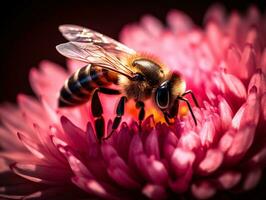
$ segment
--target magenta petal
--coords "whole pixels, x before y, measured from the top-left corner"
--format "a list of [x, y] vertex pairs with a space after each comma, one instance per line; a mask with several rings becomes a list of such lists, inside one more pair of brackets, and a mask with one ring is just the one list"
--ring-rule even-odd
[[136, 134], [133, 138], [130, 144], [129, 151], [128, 160], [129, 158], [129, 163], [131, 164], [135, 163], [135, 157], [138, 155], [143, 153], [143, 145], [141, 140], [140, 139], [139, 135]]
[[168, 159], [170, 159], [178, 143], [178, 140], [176, 136], [173, 132], [170, 131], [166, 136], [163, 146], [163, 150], [164, 156], [165, 157]]
[[70, 166], [72, 170], [75, 174], [76, 176], [81, 177], [89, 178], [93, 178], [93, 176], [86, 166], [76, 157], [68, 150], [65, 150], [65, 155], [67, 158]]
[[76, 177], [72, 178], [73, 183], [75, 184], [82, 189], [91, 194], [93, 194], [99, 197], [107, 199], [118, 199], [111, 195], [102, 184], [95, 180], [91, 179], [85, 179], [81, 177]]
[[221, 185], [223, 189], [229, 189], [233, 188], [236, 184], [238, 184], [241, 178], [241, 174], [238, 172], [228, 171], [230, 172], [225, 172], [219, 176], [218, 181]]
[[142, 190], [142, 193], [150, 199], [159, 200], [166, 199], [167, 195], [164, 187], [157, 185], [147, 184], [147, 186], [146, 184]]
[[263, 97], [262, 95], [261, 104], [262, 111], [264, 118], [265, 121], [266, 119], [266, 93], [264, 93]]
[[245, 190], [249, 190], [253, 188], [258, 184], [260, 179], [261, 179], [262, 174], [262, 170], [260, 168], [256, 168], [256, 167], [250, 171], [246, 174], [245, 179], [243, 183], [243, 189]]
[[83, 131], [72, 123], [72, 122], [65, 117], [63, 117], [65, 116], [61, 117], [61, 121], [62, 125], [63, 128], [67, 138], [68, 138], [68, 142], [72, 148], [76, 149], [80, 149], [85, 150], [87, 149], [88, 143], [85, 142], [87, 141], [85, 136], [86, 136], [84, 131]]
[[154, 129], [148, 136], [145, 143], [145, 150], [147, 155], [150, 156], [152, 155], [156, 158], [154, 159], [159, 159], [160, 157], [160, 153], [159, 149], [158, 138], [156, 130]]
[[65, 170], [61, 168], [57, 168], [53, 166], [48, 166], [36, 164], [19, 163], [17, 163], [13, 165], [12, 164], [11, 168], [13, 172], [22, 177], [34, 182], [37, 182], [49, 184], [55, 184], [66, 181], [66, 182], [70, 181], [70, 174]]
[[130, 176], [131, 175], [125, 172], [127, 171], [122, 170], [119, 168], [113, 168], [109, 169], [108, 168], [108, 173], [111, 178], [122, 187], [129, 189], [136, 189], [141, 188], [141, 185]]
[[210, 182], [206, 181], [202, 181], [192, 185], [191, 190], [194, 196], [199, 199], [207, 199], [211, 197], [216, 193], [216, 189], [215, 188]]

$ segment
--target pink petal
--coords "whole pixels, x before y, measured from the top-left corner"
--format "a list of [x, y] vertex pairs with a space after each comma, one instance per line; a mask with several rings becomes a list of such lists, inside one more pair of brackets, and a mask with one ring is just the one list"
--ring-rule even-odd
[[170, 179], [169, 181], [169, 185], [172, 190], [177, 193], [183, 193], [187, 191], [189, 187], [190, 183], [193, 173], [193, 168], [191, 167], [189, 167], [182, 175], [178, 177], [174, 180]]
[[259, 182], [261, 178], [262, 174], [262, 170], [260, 168], [256, 168], [254, 169], [253, 169], [247, 173], [243, 184], [243, 189], [245, 190], [249, 190], [254, 188]]
[[38, 158], [40, 159], [44, 159], [46, 157], [44, 153], [43, 155], [44, 149], [37, 143], [35, 142], [37, 141], [32, 141], [32, 139], [28, 138], [26, 138], [23, 134], [19, 133], [17, 134], [19, 138], [26, 148], [33, 154]]
[[72, 182], [82, 189], [91, 194], [93, 194], [99, 197], [106, 199], [119, 199], [117, 198], [116, 198], [108, 192], [106, 187], [104, 185], [97, 181], [92, 179], [85, 179], [81, 177], [74, 177], [73, 179], [72, 177]]
[[12, 171], [18, 175], [31, 181], [36, 182], [50, 184], [57, 184], [61, 182], [62, 181], [70, 181], [70, 175], [68, 172], [61, 168], [57, 168], [53, 166], [48, 166], [35, 164], [19, 163], [15, 163], [15, 164], [11, 166]]
[[145, 15], [147, 16], [142, 17], [141, 23], [142, 27], [144, 27], [147, 32], [152, 36], [150, 37], [156, 37], [160, 36], [161, 33], [163, 29], [163, 27], [160, 21], [154, 17], [149, 15]]
[[214, 124], [209, 120], [207, 121], [203, 124], [202, 130], [201, 128], [199, 135], [201, 140], [201, 144], [204, 146], [208, 146], [207, 147], [214, 142], [214, 138], [216, 133], [215, 130]]
[[79, 149], [81, 151], [86, 151], [88, 146], [88, 144], [85, 137], [86, 136], [84, 131], [83, 131], [78, 127], [74, 125], [71, 121], [66, 118], [67, 117], [62, 116], [61, 119], [62, 126], [66, 135], [67, 141], [68, 139], [68, 143], [71, 147], [75, 149]]
[[148, 136], [145, 143], [145, 150], [147, 155], [150, 156], [152, 155], [156, 158], [154, 159], [158, 159], [160, 158], [160, 154], [158, 140], [157, 132], [154, 128], [153, 131], [150, 132]]
[[95, 136], [94, 131], [91, 123], [89, 121], [87, 124], [86, 134], [87, 136], [87, 140], [89, 144], [94, 143], [98, 142], [97, 141], [96, 134]]
[[191, 19], [186, 15], [180, 11], [172, 10], [168, 13], [167, 18], [167, 22], [172, 31], [176, 33], [187, 31], [188, 31], [193, 27], [193, 23]]
[[208, 151], [207, 149], [206, 155], [203, 159], [199, 164], [199, 167], [198, 165], [201, 174], [209, 174], [213, 172], [218, 169], [221, 165], [223, 161], [223, 154], [220, 150], [216, 149], [209, 149]]
[[181, 149], [183, 148], [176, 148], [173, 153], [172, 156], [171, 161], [174, 170], [177, 175], [181, 175], [186, 172], [189, 167], [191, 167], [195, 159], [195, 155], [192, 151]]
[[206, 30], [207, 38], [210, 44], [210, 46], [215, 56], [218, 56], [216, 57], [220, 58], [222, 53], [221, 48], [222, 50], [222, 44], [223, 36], [221, 30], [221, 29], [216, 23], [212, 21], [207, 24]]
[[102, 146], [102, 150], [103, 156], [107, 164], [107, 169], [109, 176], [113, 178], [113, 180], [117, 182], [120, 185], [127, 188], [139, 188], [140, 186], [135, 177], [134, 176], [134, 175], [127, 165], [121, 157], [120, 158], [114, 148], [110, 145], [105, 144], [105, 145]]
[[111, 178], [117, 183], [121, 186], [127, 189], [134, 189], [141, 188], [141, 187], [140, 183], [136, 182], [129, 174], [119, 168], [116, 168], [112, 169], [108, 169], [108, 172]]
[[206, 181], [202, 181], [192, 185], [191, 190], [194, 196], [199, 199], [207, 199], [211, 197], [216, 193], [216, 189], [215, 188], [210, 182]]
[[222, 73], [222, 77], [225, 84], [229, 90], [231, 92], [236, 96], [240, 98], [246, 98], [246, 96], [247, 96], [245, 87], [241, 81], [235, 76], [230, 74]]
[[173, 132], [170, 131], [166, 136], [163, 146], [163, 150], [164, 156], [165, 158], [170, 159], [178, 143], [178, 140], [176, 136]]
[[222, 188], [227, 190], [232, 188], [238, 184], [241, 179], [241, 174], [239, 172], [229, 171], [227, 172], [225, 172], [219, 176], [218, 181], [221, 184]]
[[144, 154], [140, 154], [135, 157], [135, 161], [140, 173], [142, 173], [145, 178], [154, 183], [160, 185], [166, 185], [168, 177], [168, 173], [165, 167], [161, 162], [154, 159], [154, 157], [149, 158], [145, 155]]
[[228, 48], [227, 52], [227, 56], [226, 59], [228, 66], [229, 64], [227, 71], [229, 72], [227, 73], [235, 74], [233, 75], [237, 76], [239, 71], [241, 67], [240, 65], [241, 53], [237, 46], [233, 45], [232, 45]]
[[229, 105], [225, 99], [221, 97], [218, 97], [219, 101], [219, 110], [221, 121], [222, 128], [225, 130], [228, 129], [231, 124], [232, 120], [233, 113]]
[[86, 166], [75, 156], [73, 154], [70, 150], [66, 149], [65, 150], [65, 155], [73, 172], [74, 172], [76, 176], [80, 177], [89, 178], [93, 178], [93, 176]]
[[225, 11], [224, 7], [218, 4], [213, 4], [215, 5], [211, 5], [208, 9], [206, 14], [205, 15], [204, 19], [205, 23], [208, 23], [210, 21], [214, 21], [218, 24], [222, 26], [225, 20]]
[[142, 190], [142, 193], [150, 199], [158, 200], [165, 199], [166, 199], [167, 195], [164, 187], [157, 185], [147, 184], [147, 186], [146, 184]]
[[260, 68], [259, 70], [258, 68], [257, 73], [256, 73], [252, 76], [250, 81], [249, 83], [248, 90], [249, 92], [254, 85], [258, 90], [258, 92], [257, 90], [259, 96], [266, 92], [266, 77], [262, 72]]
[[226, 152], [231, 146], [233, 142], [233, 138], [234, 140], [233, 135], [236, 133], [231, 133], [234, 131], [230, 130], [226, 132], [221, 138], [219, 142], [219, 148], [222, 152]]
[[262, 110], [261, 108], [262, 112], [263, 116], [264, 116], [264, 120], [266, 120], [266, 93], [264, 93], [261, 100], [261, 106]]
[[239, 76], [240, 78], [245, 79], [249, 78], [254, 72], [256, 69], [256, 57], [254, 48], [251, 45], [247, 44], [244, 48], [241, 58], [241, 60], [240, 64], [241, 68]]
[[201, 147], [201, 143], [200, 138], [194, 131], [187, 131], [189, 132], [181, 136], [180, 141], [179, 139], [179, 144], [178, 144], [181, 148], [191, 150], [193, 151], [199, 149], [197, 148]]

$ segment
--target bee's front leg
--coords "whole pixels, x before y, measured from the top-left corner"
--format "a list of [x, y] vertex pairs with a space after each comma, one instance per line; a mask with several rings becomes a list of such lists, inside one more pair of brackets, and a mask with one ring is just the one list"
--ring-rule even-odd
[[144, 110], [145, 105], [144, 102], [140, 101], [137, 101], [136, 104], [136, 108], [140, 109], [138, 116], [139, 124], [139, 130], [141, 133], [141, 126], [143, 119], [144, 121], [145, 115], [145, 108]]
[[163, 111], [164, 116], [165, 120], [169, 126], [170, 125], [173, 124], [173, 120], [178, 113], [179, 107], [179, 100], [180, 99], [176, 98], [172, 105], [172, 107], [168, 110], [170, 111]]

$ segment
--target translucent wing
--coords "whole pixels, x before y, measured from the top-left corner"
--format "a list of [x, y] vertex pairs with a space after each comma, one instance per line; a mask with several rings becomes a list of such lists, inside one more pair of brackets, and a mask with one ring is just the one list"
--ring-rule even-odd
[[101, 47], [108, 52], [119, 58], [123, 55], [126, 54], [133, 54], [137, 53], [133, 50], [124, 45], [117, 41], [109, 37], [95, 31], [82, 27], [75, 25], [61, 25], [59, 28], [60, 31], [66, 39], [70, 41], [84, 43], [88, 43], [96, 45]]
[[67, 57], [73, 59], [79, 60], [88, 63], [92, 63], [99, 66], [109, 70], [111, 70], [121, 74], [129, 78], [131, 78], [134, 76], [134, 72], [127, 66], [122, 63], [119, 59], [113, 55], [109, 53], [102, 47], [91, 43], [73, 42], [68, 42], [55, 46], [58, 51], [58, 52]]

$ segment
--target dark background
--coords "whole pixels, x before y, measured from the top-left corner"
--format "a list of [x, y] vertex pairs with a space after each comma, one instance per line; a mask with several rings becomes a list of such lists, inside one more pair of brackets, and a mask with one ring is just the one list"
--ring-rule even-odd
[[[1, 2], [0, 33], [1, 48], [0, 67], [0, 102], [9, 101], [15, 102], [17, 93], [33, 94], [28, 81], [28, 73], [30, 68], [38, 65], [41, 60], [47, 59], [65, 66], [65, 61], [64, 57], [58, 54], [55, 49], [56, 45], [65, 41], [58, 31], [58, 25], [68, 23], [82, 25], [98, 31], [114, 38], [118, 40], [118, 34], [124, 25], [132, 22], [136, 22], [145, 14], [152, 14], [164, 22], [167, 12], [172, 9], [178, 9], [183, 11], [189, 15], [197, 25], [202, 25], [203, 18], [206, 11], [210, 6], [218, 2], [225, 6], [228, 12], [235, 10], [244, 13], [250, 5], [256, 5], [262, 13], [266, 8], [266, 0], [251, 1], [231, 0], [215, 1], [167, 0], [159, 1], [153, 0], [111, 1], [92, 0], [82, 1], [45, 1], [21, 0], [16, 2], [12, 1], [8, 3]], [[256, 189], [243, 195], [230, 196], [235, 199], [266, 199], [265, 185], [265, 177]]]
[[228, 12], [233, 10], [237, 10], [244, 13], [250, 5], [255, 5], [263, 12], [266, 6], [266, 0], [251, 1], [235, 0], [220, 1], [200, 0], [190, 1], [192, 0], [164, 0], [160, 1], [156, 0], [106, 1], [99, 0], [73, 1], [47, 1], [21, 0], [19, 1], [9, 1], [9, 3], [1, 2], [0, 21], [0, 39], [1, 43], [0, 72], [1, 76], [0, 81], [0, 102], [7, 101], [16, 102], [16, 95], [20, 92], [32, 94], [28, 80], [28, 73], [30, 68], [38, 65], [41, 60], [47, 59], [63, 65], [65, 61], [64, 57], [58, 54], [55, 49], [56, 45], [65, 41], [58, 31], [58, 25], [66, 23], [70, 23], [82, 25], [98, 31], [117, 39], [120, 31], [125, 24], [132, 22], [137, 22], [143, 15], [148, 13], [153, 15], [165, 22], [165, 17], [168, 11], [172, 9], [178, 9], [183, 11], [189, 15], [197, 25], [202, 25], [202, 20], [206, 11], [210, 6], [218, 2], [225, 6]]

